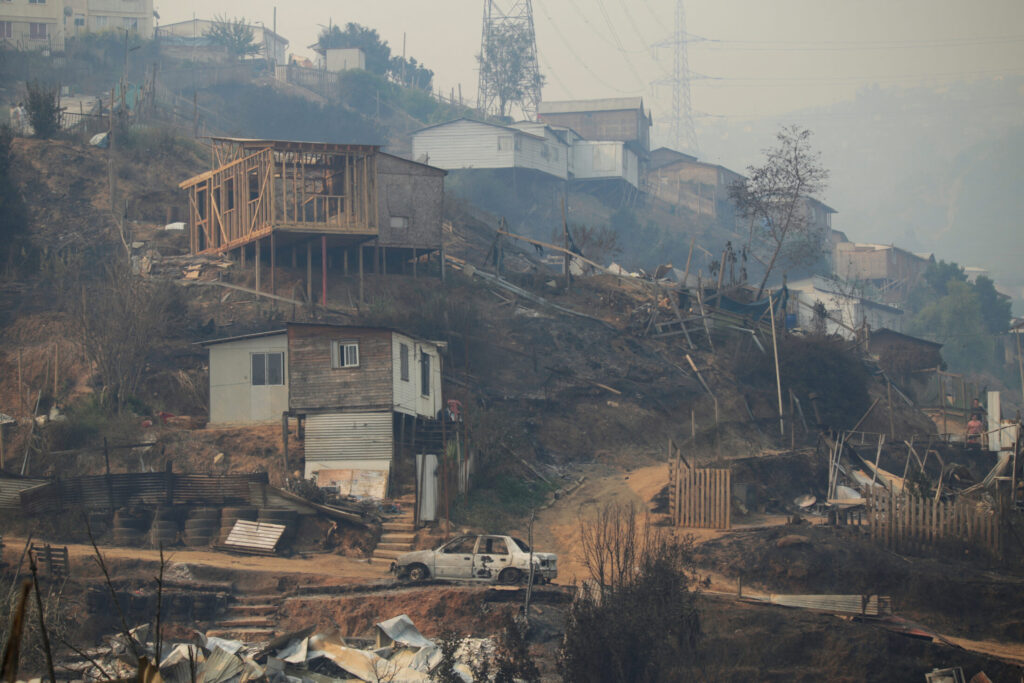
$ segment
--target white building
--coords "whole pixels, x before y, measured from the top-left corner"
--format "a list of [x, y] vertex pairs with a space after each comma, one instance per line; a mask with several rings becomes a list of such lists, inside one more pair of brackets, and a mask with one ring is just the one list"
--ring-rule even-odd
[[[216, 22], [212, 20], [202, 19], [194, 19], [160, 26], [156, 32], [157, 38], [161, 40], [162, 48], [179, 57], [192, 59], [196, 61], [211, 61], [215, 51], [208, 38], [208, 33]], [[287, 63], [288, 40], [260, 23], [247, 25], [253, 31], [253, 42], [260, 48], [256, 57], [271, 61], [277, 65], [283, 65]]]
[[60, 51], [64, 49], [66, 39], [85, 34], [124, 30], [146, 38], [152, 37], [154, 28], [153, 0], [0, 0], [0, 43], [16, 49], [50, 49]]
[[574, 175], [575, 181], [600, 180], [622, 180], [639, 190], [639, 157], [625, 142], [610, 141], [579, 140], [573, 143], [572, 152]]
[[857, 336], [854, 331], [866, 325], [871, 329], [885, 328], [898, 332], [903, 332], [903, 310], [868, 299], [852, 291], [852, 286], [818, 275], [810, 278], [788, 283], [790, 301], [787, 311], [797, 317], [797, 326], [806, 330], [814, 330], [819, 323], [815, 309], [819, 303], [824, 307], [826, 316], [823, 322], [826, 334], [835, 334], [847, 339], [853, 339]]
[[362, 49], [356, 48], [327, 48], [324, 54], [324, 62], [327, 71], [338, 72], [352, 70], [366, 70], [366, 58], [365, 53]]
[[501, 125], [463, 119], [426, 127], [413, 134], [413, 159], [447, 170], [472, 169], [520, 169], [537, 171], [562, 180], [568, 179], [569, 147], [556, 131], [542, 124], [518, 124], [523, 127]]
[[209, 351], [210, 424], [249, 424], [280, 421], [283, 413], [288, 410], [287, 357], [287, 332], [283, 330], [273, 331], [212, 340], [202, 343]]

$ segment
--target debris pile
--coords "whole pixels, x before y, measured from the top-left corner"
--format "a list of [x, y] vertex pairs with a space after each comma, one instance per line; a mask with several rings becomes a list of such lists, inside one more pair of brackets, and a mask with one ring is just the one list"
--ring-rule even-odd
[[[250, 644], [195, 632], [193, 642], [156, 644], [148, 625], [106, 638], [104, 646], [76, 652], [76, 658], [62, 664], [60, 668], [85, 681], [143, 679], [156, 683], [188, 683], [199, 680], [205, 683], [240, 683], [251, 681], [282, 683], [299, 680], [323, 683], [327, 681], [406, 682], [431, 681], [431, 674], [443, 663], [442, 647], [421, 634], [406, 614], [376, 624], [365, 638], [345, 638], [334, 632], [312, 634], [312, 628], [286, 634], [265, 642]], [[462, 640], [454, 656], [453, 670], [467, 683], [473, 680], [472, 668], [494, 657], [497, 647], [490, 638]], [[159, 667], [153, 667], [152, 662], [159, 660]]]

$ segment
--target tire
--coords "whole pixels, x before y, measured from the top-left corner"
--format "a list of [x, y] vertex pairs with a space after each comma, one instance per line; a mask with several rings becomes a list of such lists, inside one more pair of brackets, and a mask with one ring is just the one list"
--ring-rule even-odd
[[429, 573], [426, 567], [421, 564], [415, 564], [409, 567], [407, 574], [408, 580], [412, 582], [419, 582], [429, 578]]
[[506, 585], [515, 585], [521, 582], [523, 578], [523, 573], [515, 568], [510, 567], [506, 568], [499, 574], [498, 579], [499, 583]]

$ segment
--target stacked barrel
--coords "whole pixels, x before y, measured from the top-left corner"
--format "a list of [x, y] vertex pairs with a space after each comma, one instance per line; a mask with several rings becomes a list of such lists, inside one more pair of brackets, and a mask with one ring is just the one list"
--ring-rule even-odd
[[220, 520], [220, 510], [216, 508], [207, 508], [199, 507], [190, 511], [186, 520], [183, 539], [185, 545], [192, 547], [209, 546], [215, 539], [219, 530]]

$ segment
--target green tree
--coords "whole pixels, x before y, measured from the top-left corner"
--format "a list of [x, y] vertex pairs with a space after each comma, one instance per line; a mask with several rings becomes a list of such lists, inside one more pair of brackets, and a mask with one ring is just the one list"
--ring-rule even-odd
[[36, 81], [26, 84], [27, 97], [26, 106], [30, 122], [35, 132], [36, 137], [46, 139], [53, 138], [60, 129], [61, 110], [59, 100], [59, 88], [55, 86], [46, 86]]
[[225, 16], [217, 16], [211, 26], [204, 34], [213, 44], [225, 48], [229, 55], [239, 60], [258, 54], [260, 50], [260, 46], [256, 44], [253, 28], [247, 23], [245, 17], [229, 19]]
[[427, 68], [413, 57], [407, 58], [395, 56], [390, 59], [388, 67], [389, 78], [394, 82], [407, 87], [417, 88], [423, 90], [428, 90], [432, 88], [433, 71]]
[[1012, 303], [1009, 297], [999, 293], [995, 288], [993, 280], [983, 275], [979, 275], [974, 284], [974, 291], [978, 297], [982, 316], [986, 330], [993, 335], [998, 335], [1007, 332], [1012, 316]]
[[358, 48], [364, 52], [366, 60], [366, 70], [381, 75], [388, 75], [391, 58], [391, 50], [387, 42], [382, 40], [376, 30], [351, 22], [346, 24], [343, 31], [337, 24], [322, 30], [318, 36], [317, 45], [321, 52], [331, 48]]
[[480, 70], [481, 80], [494, 84], [499, 116], [504, 117], [508, 115], [514, 103], [522, 103], [527, 93], [542, 86], [544, 81], [543, 77], [530, 68], [534, 63], [532, 35], [512, 25], [501, 25], [493, 29], [488, 35], [488, 39], [477, 59]]
[[995, 342], [986, 326], [980, 298], [972, 285], [964, 281], [950, 280], [946, 285], [947, 294], [926, 305], [911, 321], [911, 332], [934, 340], [943, 344], [942, 356], [954, 369], [975, 371], [982, 370], [989, 366], [994, 358]]
[[748, 177], [735, 182], [728, 191], [740, 215], [750, 220], [751, 230], [748, 253], [764, 265], [765, 270], [756, 298], [760, 298], [770, 275], [780, 260], [790, 266], [809, 264], [818, 260], [822, 254], [824, 234], [814, 229], [806, 203], [808, 198], [820, 193], [827, 187], [828, 171], [821, 165], [820, 153], [812, 149], [810, 143], [811, 131], [794, 125], [782, 128], [776, 135], [778, 146], [764, 150], [765, 158], [763, 165], [747, 167]]

